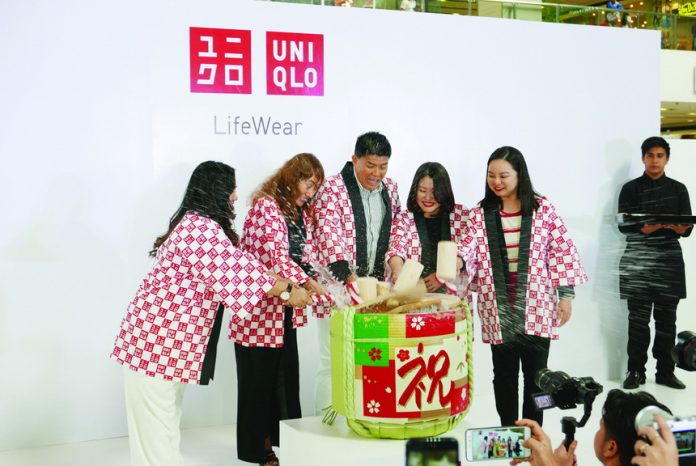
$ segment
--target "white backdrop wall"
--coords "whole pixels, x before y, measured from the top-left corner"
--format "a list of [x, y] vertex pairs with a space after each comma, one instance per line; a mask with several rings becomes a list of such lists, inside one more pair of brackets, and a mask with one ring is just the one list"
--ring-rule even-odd
[[[439, 160], [449, 169], [458, 201], [473, 206], [483, 194], [486, 158], [498, 145], [516, 145], [527, 157], [535, 187], [554, 202], [571, 230], [592, 281], [577, 291], [574, 317], [552, 348], [550, 366], [580, 376], [619, 378], [624, 369], [625, 312], [617, 294], [616, 267], [623, 242], [612, 220], [620, 185], [640, 173], [639, 142], [659, 130], [659, 34], [654, 32], [383, 11], [326, 8], [248, 1], [164, 2], [121, 2], [118, 6], [37, 0], [1, 5], [0, 141], [3, 226], [0, 232], [0, 449], [118, 436], [126, 433], [121, 369], [107, 358], [121, 317], [149, 263], [146, 253], [178, 205], [193, 166], [206, 159], [223, 160], [238, 169], [238, 225], [242, 224], [248, 197], [256, 185], [292, 154], [309, 150], [322, 158], [328, 175], [335, 173], [350, 156], [357, 135], [373, 129], [388, 135], [394, 149], [389, 174], [399, 182], [404, 200], [416, 166], [427, 160]], [[204, 27], [251, 30], [252, 44], [252, 93], [248, 95], [191, 93], [189, 89], [189, 27]], [[268, 30], [324, 35], [324, 96], [267, 96], [265, 84], [265, 35]], [[189, 387], [185, 401], [184, 428], [235, 422], [236, 382], [232, 344], [220, 341], [216, 379], [210, 387]], [[262, 116], [302, 123], [296, 136], [215, 135], [213, 118], [247, 118]], [[312, 412], [313, 377], [317, 362], [314, 326], [300, 331], [304, 411]], [[693, 150], [681, 142], [671, 165], [696, 193]], [[477, 390], [490, 390], [490, 351], [480, 343], [477, 328], [476, 358]], [[610, 99], [605, 91], [619, 82], [626, 99]], [[619, 54], [602, 53], [609, 41]], [[493, 411], [493, 407], [474, 404], [472, 409]], [[688, 271], [693, 286], [693, 260]]]

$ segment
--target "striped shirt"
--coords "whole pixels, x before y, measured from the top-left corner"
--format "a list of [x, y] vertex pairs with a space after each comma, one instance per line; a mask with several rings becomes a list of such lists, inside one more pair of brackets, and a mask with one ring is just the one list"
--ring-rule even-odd
[[511, 213], [500, 210], [500, 215], [508, 259], [508, 272], [513, 273], [517, 273], [519, 260], [519, 245], [521, 228], [522, 216], [521, 211]]
[[382, 223], [387, 210], [384, 204], [381, 193], [383, 186], [383, 182], [375, 189], [370, 191], [363, 187], [358, 179], [357, 174], [355, 174], [361, 197], [365, 213], [367, 230], [366, 232], [367, 246], [367, 256], [368, 274], [373, 274], [378, 244]]

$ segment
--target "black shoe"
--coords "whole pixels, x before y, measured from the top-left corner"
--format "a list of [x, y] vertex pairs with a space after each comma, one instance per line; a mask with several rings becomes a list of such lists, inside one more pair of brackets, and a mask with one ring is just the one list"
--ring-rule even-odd
[[677, 389], [684, 389], [686, 388], [685, 384], [681, 381], [672, 373], [664, 375], [656, 375], [656, 383], [662, 385], [672, 388]]
[[644, 373], [636, 371], [628, 371], [626, 378], [623, 383], [623, 389], [635, 389], [639, 387], [639, 385], [645, 384], [646, 378]]

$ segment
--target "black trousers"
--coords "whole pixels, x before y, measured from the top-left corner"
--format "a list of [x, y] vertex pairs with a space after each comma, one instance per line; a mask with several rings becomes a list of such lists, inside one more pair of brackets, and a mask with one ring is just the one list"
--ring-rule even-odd
[[656, 371], [658, 375], [668, 375], [673, 373], [675, 364], [672, 358], [671, 352], [675, 344], [676, 334], [676, 313], [679, 299], [655, 301], [636, 299], [627, 299], [629, 315], [628, 342], [627, 346], [628, 360], [628, 370], [644, 373], [647, 360], [647, 352], [650, 342], [650, 331], [649, 324], [652, 313], [655, 320], [655, 335], [652, 353], [657, 362]]
[[237, 453], [240, 460], [255, 463], [261, 463], [265, 457], [264, 444], [266, 438], [270, 438], [273, 445], [279, 445], [279, 420], [301, 418], [299, 382], [299, 365], [296, 332], [291, 323], [292, 309], [286, 308], [284, 331], [284, 346], [280, 348], [250, 347], [235, 344], [235, 351], [238, 381], [237, 430]]
[[520, 335], [514, 341], [491, 346], [494, 377], [493, 382], [496, 407], [503, 426], [514, 425], [514, 421], [519, 419], [518, 384], [520, 364], [522, 368], [524, 387], [522, 417], [535, 420], [541, 425], [543, 421], [543, 411], [537, 410], [532, 395], [541, 391], [534, 382], [535, 374], [541, 369], [547, 367], [550, 339], [528, 335]]

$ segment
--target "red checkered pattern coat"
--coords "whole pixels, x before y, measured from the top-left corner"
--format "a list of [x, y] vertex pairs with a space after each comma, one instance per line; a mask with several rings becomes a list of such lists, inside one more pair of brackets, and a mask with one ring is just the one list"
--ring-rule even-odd
[[[387, 254], [387, 260], [392, 257], [397, 256], [405, 259], [410, 259], [420, 262], [422, 257], [422, 246], [417, 229], [413, 213], [407, 210], [403, 210], [394, 219], [390, 236], [389, 248]], [[454, 209], [450, 215], [450, 219], [451, 241], [458, 243], [464, 241], [466, 223], [468, 216], [468, 212], [461, 204], [455, 204]]]
[[[558, 286], [576, 286], [586, 282], [588, 278], [582, 266], [578, 252], [562, 220], [557, 214], [554, 206], [545, 198], [538, 198], [540, 204], [532, 218], [528, 271], [525, 301], [525, 334], [557, 339], [558, 320], [556, 306], [557, 300], [555, 290]], [[485, 343], [499, 344], [503, 343], [498, 310], [496, 302], [496, 293], [483, 208], [477, 206], [469, 211], [466, 238], [460, 245], [460, 253], [466, 258], [465, 262], [470, 281], [470, 290], [478, 293], [477, 305], [482, 327], [482, 338]]]
[[[356, 265], [356, 246], [355, 242], [356, 232], [355, 223], [352, 206], [343, 178], [340, 173], [331, 177], [327, 178], [315, 197], [314, 204], [317, 214], [317, 230], [315, 238], [316, 247], [315, 251], [318, 262], [323, 266], [339, 261], [344, 260], [353, 265]], [[389, 178], [385, 178], [383, 182], [391, 201], [392, 215], [394, 216], [399, 213], [401, 209], [397, 184]]]
[[[386, 256], [387, 262], [391, 257], [398, 256], [405, 260], [410, 259], [421, 263], [422, 257], [422, 246], [413, 213], [405, 209], [399, 213], [394, 220], [390, 236], [389, 248]], [[450, 214], [450, 221], [451, 241], [460, 244], [465, 238], [466, 224], [468, 217], [468, 210], [464, 208], [461, 204], [455, 204], [453, 211]]]
[[[303, 284], [311, 278], [292, 259], [289, 254], [288, 230], [285, 218], [277, 202], [272, 197], [267, 196], [257, 199], [249, 210], [244, 225], [241, 247], [259, 260], [265, 268], [297, 284]], [[237, 343], [244, 346], [283, 347], [284, 305], [279, 297], [266, 296], [254, 306], [250, 318], [237, 322], [230, 322], [230, 332], [229, 337]], [[301, 327], [307, 324], [307, 309], [319, 317], [324, 316], [324, 307], [313, 305], [306, 308], [293, 309], [293, 327]], [[311, 253], [312, 234], [310, 228], [306, 228], [307, 238], [305, 245], [305, 256]], [[309, 215], [303, 211], [304, 226], [312, 224]]]
[[188, 211], [157, 252], [154, 267], [143, 281], [125, 314], [111, 356], [119, 363], [135, 371], [154, 377], [186, 383], [199, 383], [203, 360], [219, 303], [231, 310], [234, 322], [248, 317], [256, 305], [275, 284], [275, 279], [265, 274], [264, 269], [254, 258], [234, 246], [215, 221]]

